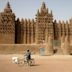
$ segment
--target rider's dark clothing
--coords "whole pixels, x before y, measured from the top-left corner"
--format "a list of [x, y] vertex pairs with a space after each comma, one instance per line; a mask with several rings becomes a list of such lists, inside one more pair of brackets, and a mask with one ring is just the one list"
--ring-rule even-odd
[[26, 59], [29, 60], [31, 59], [31, 52], [26, 52]]

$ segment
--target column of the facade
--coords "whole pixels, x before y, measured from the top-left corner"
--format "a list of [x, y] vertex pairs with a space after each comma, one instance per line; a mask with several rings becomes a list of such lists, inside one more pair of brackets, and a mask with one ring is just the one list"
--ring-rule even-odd
[[63, 54], [64, 54], [65, 48], [65, 23], [66, 22], [62, 21], [61, 28], [61, 49]]
[[33, 19], [33, 43], [36, 43], [36, 38], [35, 40], [36, 36], [36, 31], [35, 33], [36, 27], [36, 23]]
[[65, 38], [65, 48], [63, 54], [70, 54], [70, 44], [68, 34]]
[[70, 50], [71, 48], [70, 52], [72, 55], [72, 17], [69, 21], [69, 36], [70, 46]]
[[36, 26], [35, 33], [35, 42], [37, 45], [38, 41], [38, 24], [37, 26], [38, 22], [36, 22]]
[[24, 42], [23, 40], [24, 38], [24, 19], [22, 17], [21, 22], [21, 44], [25, 43]]
[[45, 33], [47, 33], [46, 37], [47, 41], [46, 46], [46, 50], [45, 51], [46, 55], [52, 55], [53, 53], [53, 41], [54, 37], [53, 30], [53, 24], [51, 23], [46, 31], [48, 31]]
[[72, 45], [72, 19], [71, 17], [69, 26], [69, 30], [70, 42], [71, 47]]
[[49, 55], [51, 55], [53, 54], [53, 36], [49, 36], [48, 39], [48, 49], [49, 53], [48, 51]]
[[33, 38], [34, 40], [33, 32], [33, 28], [34, 20], [32, 20], [31, 25], [31, 42], [33, 45]]
[[27, 42], [27, 19], [25, 19], [24, 24], [24, 44], [28, 43]]
[[48, 39], [49, 35], [48, 30], [48, 26], [46, 25], [47, 26], [45, 30], [45, 43], [48, 43]]
[[45, 40], [46, 46], [45, 51], [45, 55], [48, 55], [49, 51], [48, 50], [48, 36], [49, 38], [48, 34], [49, 36], [48, 31], [48, 27], [47, 25], [45, 32]]
[[66, 29], [65, 32], [66, 36], [70, 37], [69, 36], [69, 26], [68, 21], [66, 21], [65, 28]]
[[[38, 44], [38, 35], [39, 35], [40, 13], [38, 9], [37, 14], [36, 14], [36, 25], [35, 26], [36, 26], [36, 29], [35, 29], [35, 43]], [[33, 27], [35, 27], [33, 26]], [[34, 29], [34, 28], [33, 29]]]
[[29, 18], [29, 44], [31, 44], [31, 22]]
[[61, 37], [61, 21], [59, 21], [58, 26], [58, 38], [60, 41]]
[[62, 53], [61, 46], [61, 40], [62, 32], [61, 34], [62, 31], [61, 24], [62, 26], [61, 21], [59, 21], [57, 25], [58, 29], [57, 28], [58, 32], [58, 43], [57, 50], [57, 54], [61, 54]]
[[62, 23], [62, 34], [61, 41], [61, 45], [62, 53], [65, 54], [69, 54], [70, 52], [69, 53], [70, 49], [69, 41], [68, 30], [68, 22], [66, 22], [66, 25], [63, 21]]
[[29, 31], [30, 33], [29, 28], [30, 20], [28, 20], [27, 27], [27, 44], [29, 44]]
[[69, 33], [69, 26], [68, 21], [66, 21], [65, 28], [65, 30], [66, 28], [65, 33], [66, 31], [65, 36], [66, 34], [65, 39], [65, 54], [70, 54], [70, 46]]

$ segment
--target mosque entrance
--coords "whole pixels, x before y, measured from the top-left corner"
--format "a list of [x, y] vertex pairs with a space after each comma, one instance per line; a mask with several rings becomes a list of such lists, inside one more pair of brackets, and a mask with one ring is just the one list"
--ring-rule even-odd
[[39, 51], [40, 56], [41, 55], [45, 55], [45, 48], [40, 48]]

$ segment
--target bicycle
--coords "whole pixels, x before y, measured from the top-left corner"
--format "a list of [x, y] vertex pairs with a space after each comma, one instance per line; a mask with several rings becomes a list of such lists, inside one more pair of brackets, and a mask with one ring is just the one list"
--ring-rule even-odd
[[24, 58], [19, 58], [18, 63], [19, 67], [20, 66], [26, 65], [31, 66], [35, 64], [35, 60], [33, 58], [29, 60], [27, 60]]

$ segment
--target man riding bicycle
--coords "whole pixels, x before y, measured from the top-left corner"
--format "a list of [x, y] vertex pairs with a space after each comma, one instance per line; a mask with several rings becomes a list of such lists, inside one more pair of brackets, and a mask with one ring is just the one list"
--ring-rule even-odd
[[31, 59], [31, 53], [28, 49], [25, 54], [26, 61], [29, 62]]

